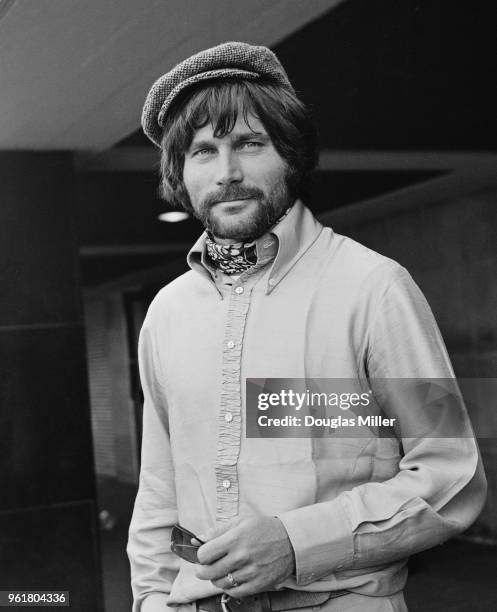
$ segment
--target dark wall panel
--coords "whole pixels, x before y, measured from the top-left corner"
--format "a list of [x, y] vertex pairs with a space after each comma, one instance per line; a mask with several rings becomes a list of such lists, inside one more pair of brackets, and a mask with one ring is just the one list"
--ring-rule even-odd
[[[62, 506], [0, 514], [0, 530], [2, 534], [2, 545], [0, 549], [1, 584], [2, 588], [25, 590], [52, 590], [69, 591], [70, 612], [92, 612], [100, 609], [98, 594], [95, 588], [95, 576], [99, 570], [99, 560], [94, 542], [97, 535], [94, 530], [95, 518], [93, 505], [89, 501], [68, 506]], [[40, 608], [31, 607], [27, 609], [39, 610]]]
[[308, 25], [276, 46], [275, 50], [304, 100], [313, 108], [320, 127], [322, 145], [331, 148], [410, 149], [495, 149], [497, 145], [497, 124], [494, 118], [497, 101], [497, 91], [492, 76], [495, 72], [497, 13], [493, 2], [464, 3], [426, 0], [348, 0], [323, 17]]
[[0, 396], [2, 400], [0, 420], [3, 442], [0, 448], [0, 491], [0, 511], [12, 508], [66, 502], [77, 499], [90, 499], [94, 494], [93, 470], [90, 423], [85, 373], [86, 366], [82, 325], [39, 329], [20, 329], [0, 334]]
[[74, 256], [75, 249], [72, 214], [72, 174], [70, 157], [64, 154], [0, 153], [0, 214], [2, 298], [0, 302], [0, 325], [47, 324], [78, 320], [82, 319], [80, 304], [76, 290], [76, 264]]
[[60, 589], [71, 591], [71, 610], [100, 611], [102, 607], [94, 475], [81, 303], [77, 274], [77, 250], [73, 226], [73, 199], [74, 183], [71, 154], [0, 152], [0, 254], [1, 268], [0, 333], [0, 500], [0, 530], [2, 541], [0, 553], [0, 590]]

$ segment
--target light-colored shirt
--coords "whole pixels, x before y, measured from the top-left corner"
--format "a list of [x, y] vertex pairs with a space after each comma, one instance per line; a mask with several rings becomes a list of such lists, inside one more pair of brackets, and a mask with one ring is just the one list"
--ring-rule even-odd
[[444, 344], [426, 299], [403, 267], [320, 224], [299, 200], [281, 222], [257, 243], [259, 265], [230, 281], [210, 268], [205, 257], [204, 234], [187, 256], [192, 269], [162, 289], [151, 304], [140, 337], [139, 355], [144, 398], [142, 461], [140, 483], [130, 529], [128, 552], [131, 564], [135, 612], [148, 594], [162, 593], [165, 601], [181, 610], [194, 609], [185, 604], [219, 592], [210, 582], [195, 578], [195, 567], [170, 552], [170, 529], [177, 522], [198, 535], [217, 523], [237, 517], [278, 516], [285, 526], [295, 552], [296, 573], [279, 586], [303, 590], [326, 591], [344, 588], [368, 595], [387, 595], [404, 588], [408, 555], [444, 541], [469, 526], [480, 512], [485, 499], [485, 480], [478, 451], [465, 411], [448, 438], [402, 438], [403, 426], [417, 417], [399, 405], [391, 407], [400, 427], [400, 438], [290, 438], [262, 439], [246, 437], [245, 378], [329, 378], [366, 380], [370, 378], [449, 378], [454, 376]]

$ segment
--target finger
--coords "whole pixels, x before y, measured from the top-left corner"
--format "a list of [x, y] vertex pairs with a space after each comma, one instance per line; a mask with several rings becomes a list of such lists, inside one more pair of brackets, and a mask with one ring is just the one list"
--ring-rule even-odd
[[199, 579], [206, 580], [217, 580], [226, 576], [230, 572], [240, 568], [231, 555], [226, 555], [226, 556], [212, 564], [208, 565], [196, 565], [196, 574]]
[[201, 545], [197, 552], [198, 561], [203, 565], [210, 565], [228, 554], [232, 549], [235, 543], [235, 538], [231, 529], [230, 530], [206, 542], [205, 544]]
[[236, 599], [238, 598], [242, 598], [259, 593], [261, 592], [261, 588], [258, 582], [253, 580], [246, 582], [242, 583], [238, 583], [238, 586], [230, 588], [225, 588], [219, 587], [231, 597]]
[[[230, 592], [234, 589], [241, 587], [245, 583], [249, 583], [252, 579], [252, 572], [247, 568], [240, 570], [235, 570], [227, 574], [221, 578], [217, 580], [211, 580], [212, 584], [226, 592]], [[232, 579], [231, 581], [229, 577], [231, 575]]]

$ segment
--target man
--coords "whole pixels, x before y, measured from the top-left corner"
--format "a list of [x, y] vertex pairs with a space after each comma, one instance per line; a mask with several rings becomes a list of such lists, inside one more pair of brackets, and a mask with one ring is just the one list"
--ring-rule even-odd
[[[468, 527], [482, 509], [486, 481], [464, 407], [455, 418], [445, 413], [451, 436], [426, 438], [413, 431], [412, 423], [426, 421], [427, 410], [386, 398], [381, 409], [398, 422], [397, 437], [313, 437], [261, 439], [246, 436], [245, 379], [347, 379], [361, 381], [426, 378], [451, 379], [454, 375], [441, 337], [425, 299], [406, 271], [398, 264], [321, 225], [304, 205], [317, 155], [313, 128], [279, 61], [268, 48], [228, 42], [190, 57], [158, 80], [149, 92], [142, 116], [144, 131], [161, 149], [162, 192], [167, 200], [185, 206], [207, 229], [187, 255], [191, 270], [164, 288], [151, 304], [140, 338], [140, 369], [145, 400], [141, 475], [128, 544], [136, 611], [166, 610], [244, 610], [405, 611], [403, 595], [408, 555], [441, 542]], [[170, 549], [171, 530], [176, 523], [198, 535], [185, 544], [198, 545], [198, 565], [178, 557]]]

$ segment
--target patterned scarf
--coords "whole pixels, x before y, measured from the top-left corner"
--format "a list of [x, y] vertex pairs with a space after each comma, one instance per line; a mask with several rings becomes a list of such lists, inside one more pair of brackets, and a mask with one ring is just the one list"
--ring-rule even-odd
[[[207, 233], [206, 243], [207, 255], [214, 266], [226, 274], [240, 274], [254, 266], [257, 262], [257, 251], [255, 242], [221, 245], [217, 243]], [[270, 232], [290, 211], [293, 206], [289, 206], [285, 211], [269, 229]]]
[[257, 257], [255, 241], [248, 243], [242, 243], [223, 245], [216, 243], [207, 235], [206, 242], [207, 254], [214, 266], [226, 274], [240, 274], [254, 266], [257, 262]]

